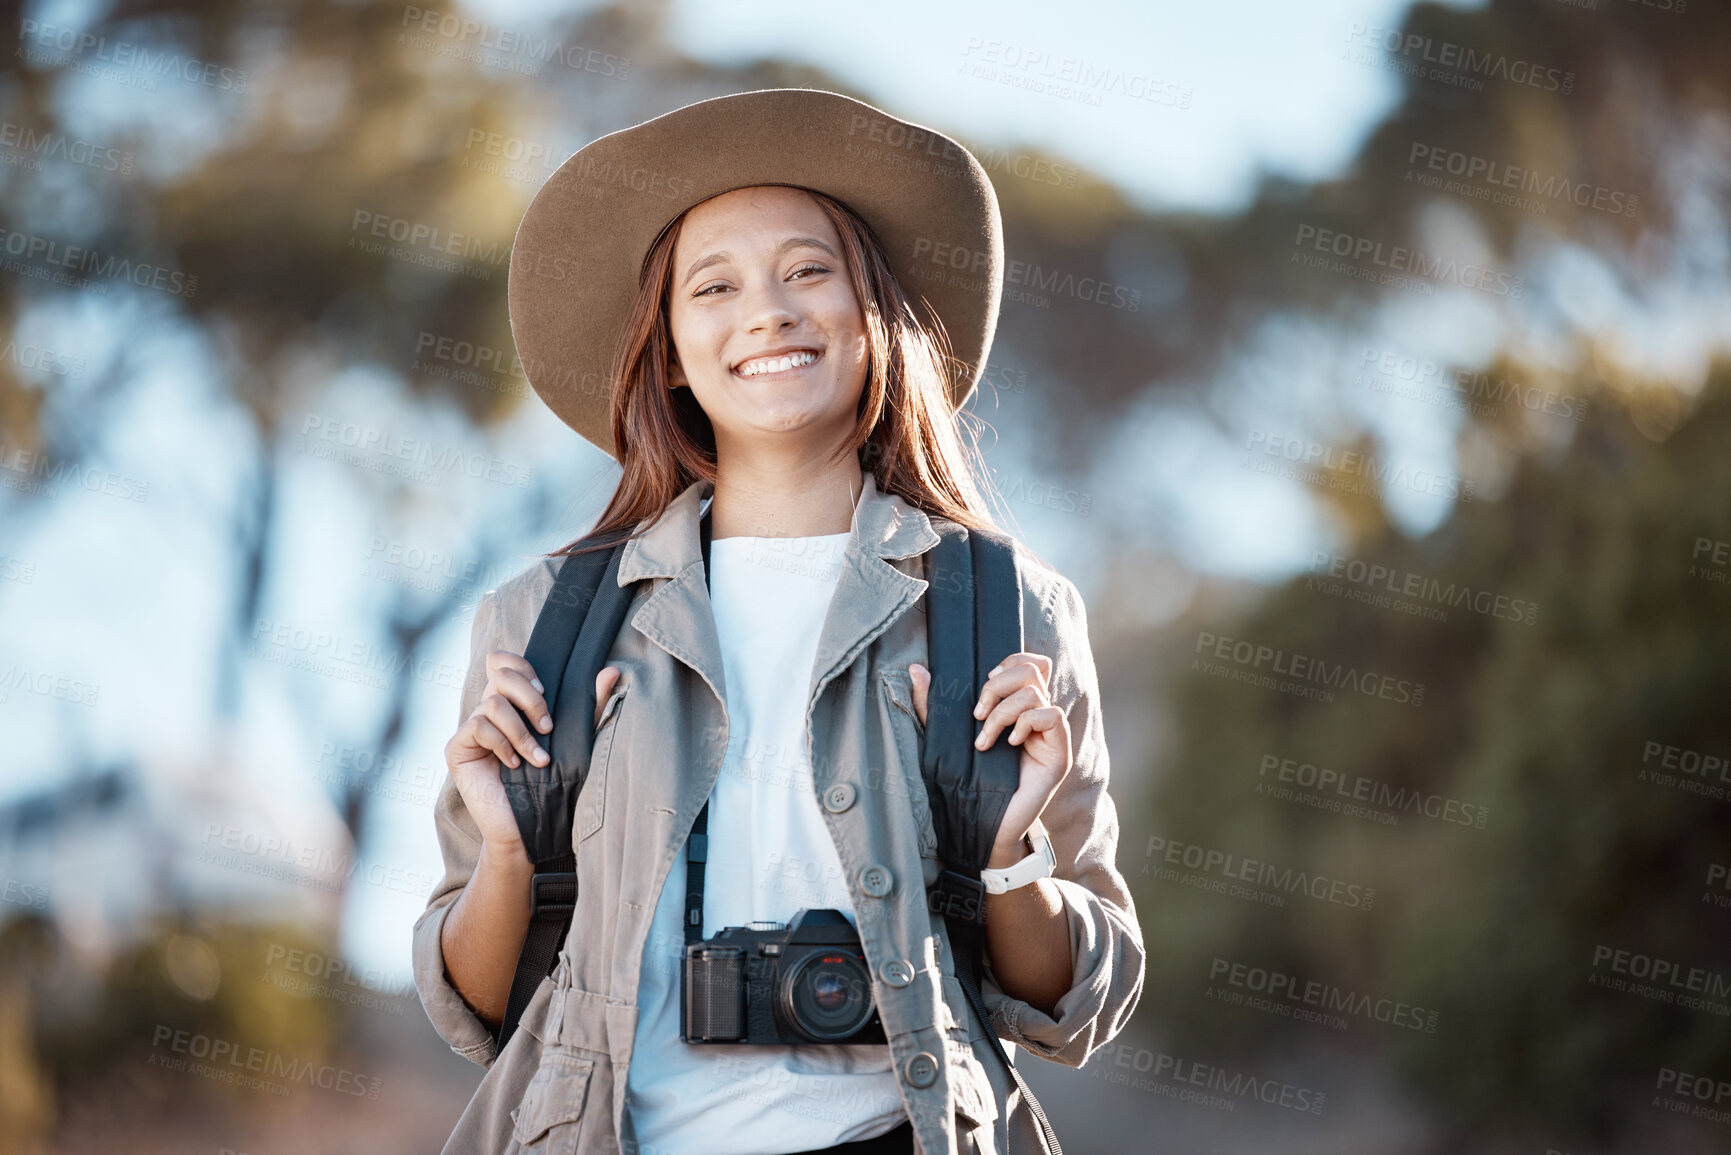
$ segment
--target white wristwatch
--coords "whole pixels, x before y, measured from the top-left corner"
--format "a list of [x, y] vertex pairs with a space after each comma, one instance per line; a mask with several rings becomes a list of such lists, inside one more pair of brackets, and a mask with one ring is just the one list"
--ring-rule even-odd
[[1055, 854], [1043, 824], [1037, 818], [1024, 841], [1032, 840], [1033, 852], [1016, 863], [1003, 869], [981, 869], [980, 878], [988, 894], [1002, 894], [1051, 875], [1055, 872]]

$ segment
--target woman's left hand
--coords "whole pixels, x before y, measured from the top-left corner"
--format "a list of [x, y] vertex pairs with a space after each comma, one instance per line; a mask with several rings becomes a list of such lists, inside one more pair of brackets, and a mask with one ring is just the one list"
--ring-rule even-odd
[[[1066, 714], [1049, 700], [1047, 685], [1053, 663], [1048, 656], [1019, 651], [1008, 656], [986, 680], [973, 715], [983, 723], [975, 747], [986, 750], [1007, 727], [1011, 744], [1022, 747], [1019, 784], [1008, 806], [995, 839], [989, 867], [1000, 868], [1021, 860], [1027, 853], [1023, 840], [1069, 771], [1072, 759], [1070, 734]], [[909, 665], [915, 708], [923, 726], [926, 718], [931, 674], [921, 663]]]

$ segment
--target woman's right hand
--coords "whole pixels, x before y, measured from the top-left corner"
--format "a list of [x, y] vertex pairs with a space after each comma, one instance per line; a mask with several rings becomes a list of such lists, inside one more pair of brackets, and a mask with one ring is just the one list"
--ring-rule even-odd
[[[552, 728], [551, 715], [533, 668], [523, 656], [503, 649], [490, 652], [486, 659], [488, 680], [478, 704], [445, 748], [447, 768], [481, 834], [484, 848], [519, 855], [524, 853], [519, 829], [500, 779], [503, 766], [517, 767], [525, 757], [538, 767], [548, 765], [549, 757], [523, 719], [533, 719], [539, 732], [546, 735]], [[598, 715], [621, 671], [611, 665], [598, 673], [596, 711]]]

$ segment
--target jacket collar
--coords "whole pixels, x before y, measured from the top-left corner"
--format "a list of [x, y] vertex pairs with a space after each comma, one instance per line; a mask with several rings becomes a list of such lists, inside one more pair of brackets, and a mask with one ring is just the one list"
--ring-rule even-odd
[[[862, 472], [862, 492], [855, 509], [837, 583], [820, 635], [808, 704], [831, 679], [923, 595], [928, 582], [901, 571], [889, 561], [927, 552], [941, 540], [926, 513], [894, 494], [880, 492], [870, 471]], [[701, 675], [725, 706], [726, 696], [722, 660], [702, 564], [699, 522], [703, 500], [713, 496], [713, 482], [699, 479], [674, 499], [653, 526], [624, 546], [618, 572], [619, 586], [656, 576], [674, 579], [652, 593], [632, 618], [633, 627]]]
[[[646, 577], [676, 577], [702, 560], [698, 521], [714, 491], [714, 483], [699, 479], [676, 497], [650, 529], [628, 542], [621, 558], [617, 581], [621, 587]], [[895, 494], [880, 492], [870, 471], [862, 471], [863, 488], [849, 530], [862, 552], [881, 559], [898, 559], [926, 552], [940, 539], [927, 514]]]

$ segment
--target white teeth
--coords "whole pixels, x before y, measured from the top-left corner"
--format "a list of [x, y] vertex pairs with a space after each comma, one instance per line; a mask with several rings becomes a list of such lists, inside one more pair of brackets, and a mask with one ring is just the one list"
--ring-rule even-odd
[[778, 358], [755, 359], [741, 364], [736, 371], [739, 375], [748, 377], [766, 373], [779, 372], [811, 363], [817, 359], [817, 354], [807, 351], [802, 351]]

